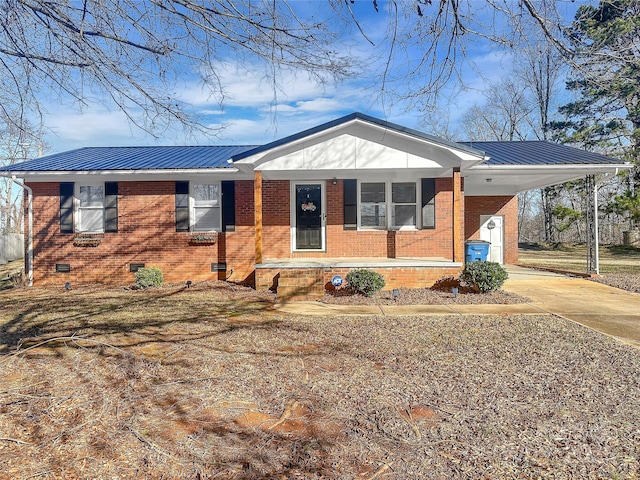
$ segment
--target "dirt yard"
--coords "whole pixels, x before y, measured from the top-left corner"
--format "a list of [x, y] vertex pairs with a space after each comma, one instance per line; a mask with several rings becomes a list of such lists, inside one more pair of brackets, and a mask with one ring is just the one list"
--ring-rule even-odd
[[105, 290], [99, 288], [10, 290], [0, 294], [0, 478], [292, 479], [297, 478], [367, 479], [460, 478], [507, 479], [524, 478], [637, 478], [640, 465], [640, 351], [552, 316], [337, 317], [325, 318], [283, 316], [271, 310], [271, 299], [241, 288], [211, 282], [187, 290], [174, 287], [151, 291]]

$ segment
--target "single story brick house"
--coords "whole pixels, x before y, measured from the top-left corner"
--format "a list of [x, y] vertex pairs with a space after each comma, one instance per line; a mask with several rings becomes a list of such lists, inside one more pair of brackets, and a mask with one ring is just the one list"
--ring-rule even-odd
[[280, 297], [321, 295], [332, 278], [360, 266], [384, 273], [388, 288], [425, 286], [448, 274], [458, 274], [464, 262], [465, 240], [485, 239], [491, 242], [490, 260], [510, 264], [517, 262], [517, 192], [628, 167], [613, 158], [547, 142], [497, 142], [455, 143], [358, 113], [353, 114], [265, 145], [169, 147], [107, 147], [85, 148], [52, 155], [1, 168], [0, 174], [23, 178], [33, 197], [33, 276], [35, 284], [59, 284], [85, 282], [132, 284], [134, 271], [141, 266], [160, 266], [168, 283], [220, 279], [250, 284], [259, 289], [276, 288]]

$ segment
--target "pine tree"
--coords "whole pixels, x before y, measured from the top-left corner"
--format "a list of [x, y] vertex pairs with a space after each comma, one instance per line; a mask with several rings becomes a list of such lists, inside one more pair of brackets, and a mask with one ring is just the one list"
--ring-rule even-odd
[[640, 4], [635, 0], [602, 0], [597, 6], [584, 5], [579, 8], [572, 24], [565, 32], [575, 53], [572, 78], [567, 82], [567, 88], [574, 93], [576, 100], [561, 107], [560, 111], [567, 119], [551, 123], [555, 138], [563, 143], [577, 144], [590, 150], [600, 151], [634, 163], [636, 167], [628, 174], [626, 192], [613, 200], [620, 208], [615, 212], [630, 215], [640, 207], [640, 70]]

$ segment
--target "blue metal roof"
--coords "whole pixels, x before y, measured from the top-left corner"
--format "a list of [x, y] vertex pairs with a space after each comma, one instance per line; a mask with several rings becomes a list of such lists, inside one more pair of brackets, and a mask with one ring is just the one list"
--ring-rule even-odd
[[203, 168], [230, 168], [227, 160], [244, 151], [254, 149], [256, 146], [144, 146], [140, 147], [87, 147], [55, 154], [8, 166], [0, 167], [0, 171], [29, 172], [69, 171], [146, 170], [198, 169]]
[[460, 142], [484, 151], [486, 155], [491, 158], [482, 165], [540, 166], [545, 165], [555, 165], [559, 166], [572, 164], [597, 165], [608, 165], [625, 163], [620, 160], [596, 153], [583, 150], [565, 145], [544, 141], [496, 141], [492, 142]]
[[360, 113], [354, 113], [335, 120], [264, 145], [224, 146], [152, 146], [130, 147], [89, 147], [59, 153], [8, 166], [0, 167], [0, 171], [19, 172], [74, 172], [140, 170], [156, 170], [230, 168], [228, 160], [238, 160], [309, 136], [352, 121], [359, 120], [427, 140], [442, 145], [466, 151], [479, 156], [486, 155], [491, 158], [484, 165], [536, 166], [549, 165], [619, 165], [623, 163], [619, 160], [599, 154], [545, 141], [487, 142], [452, 142]]

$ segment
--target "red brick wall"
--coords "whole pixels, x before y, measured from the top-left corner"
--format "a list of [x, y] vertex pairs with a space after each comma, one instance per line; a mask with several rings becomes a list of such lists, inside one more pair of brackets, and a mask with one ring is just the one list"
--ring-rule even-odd
[[[254, 246], [253, 237], [253, 182], [237, 182], [236, 187], [236, 196], [243, 200], [236, 202], [236, 232], [218, 233], [216, 244], [199, 245], [190, 243], [190, 233], [175, 231], [175, 193], [174, 181], [164, 182], [119, 182], [118, 210], [119, 216], [118, 232], [92, 235], [100, 239], [99, 245], [94, 247], [73, 245], [76, 234], [61, 234], [59, 226], [59, 183], [28, 183], [34, 194], [33, 204], [34, 218], [34, 283], [39, 284], [62, 284], [66, 282], [91, 282], [129, 284], [134, 281], [134, 274], [129, 272], [129, 263], [143, 263], [147, 266], [157, 266], [162, 269], [166, 282], [197, 281], [227, 277], [227, 272], [211, 272], [211, 263], [227, 263], [229, 271], [234, 268], [233, 280], [252, 279]], [[71, 273], [55, 273], [55, 265], [61, 263], [71, 265]]]
[[288, 180], [284, 181], [263, 181], [262, 188], [263, 222], [263, 259], [276, 258], [287, 258], [291, 256], [290, 210], [290, 183]]
[[[228, 277], [234, 281], [253, 282], [255, 250], [253, 181], [237, 181], [235, 188], [236, 228], [234, 232], [219, 233], [215, 245], [195, 245], [189, 242], [189, 232], [175, 232], [175, 214], [174, 181], [164, 182], [119, 182], [119, 232], [97, 235], [100, 239], [99, 246], [91, 247], [74, 245], [75, 234], [61, 234], [59, 230], [59, 183], [29, 183], [34, 193], [34, 277], [36, 284], [74, 282], [132, 283], [134, 276], [129, 271], [129, 263], [144, 263], [161, 267], [167, 282], [195, 281]], [[440, 257], [452, 259], [452, 202], [451, 179], [437, 179], [436, 184], [436, 228], [417, 231], [356, 231], [343, 229], [343, 186], [341, 180], [335, 185], [327, 180], [327, 252], [291, 252], [290, 229], [290, 181], [265, 181], [263, 187], [263, 245], [265, 258], [342, 257]], [[480, 215], [505, 215], [505, 263], [517, 262], [517, 197], [465, 197], [465, 238], [478, 238]], [[55, 273], [56, 263], [71, 264], [71, 273]], [[211, 272], [211, 263], [227, 263], [227, 272]]]
[[326, 200], [327, 228], [326, 251], [291, 252], [290, 213], [290, 181], [263, 181], [263, 253], [265, 259], [282, 258], [307, 258], [385, 257], [394, 258], [419, 257], [439, 257], [452, 260], [452, 182], [450, 178], [436, 179], [436, 228], [413, 231], [366, 231], [344, 230], [343, 193], [343, 183], [340, 179], [335, 186], [330, 179], [326, 181]]
[[518, 260], [518, 201], [517, 196], [498, 196], [494, 197], [476, 196], [467, 196], [465, 199], [465, 239], [480, 239], [480, 215], [495, 215], [504, 216], [504, 264], [516, 264]]
[[235, 232], [225, 232], [226, 245], [226, 251], [219, 250], [219, 262], [227, 263], [227, 275], [230, 281], [253, 284], [254, 280], [253, 275], [255, 260], [255, 234], [254, 211], [254, 198], [253, 181], [235, 181]]

